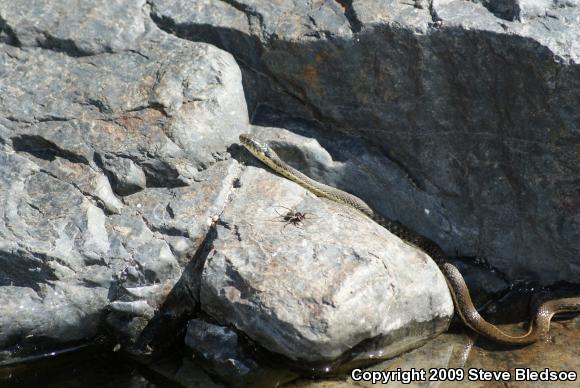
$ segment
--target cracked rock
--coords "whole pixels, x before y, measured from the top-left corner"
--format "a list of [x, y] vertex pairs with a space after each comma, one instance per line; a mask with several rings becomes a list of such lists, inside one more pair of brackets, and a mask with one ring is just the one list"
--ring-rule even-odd
[[112, 177], [112, 182], [115, 193], [121, 196], [131, 195], [146, 188], [146, 177], [142, 168], [137, 165], [129, 158], [117, 157], [110, 155], [108, 155], [103, 162], [103, 169], [109, 173]]
[[[222, 210], [237, 170], [227, 151], [241, 132], [247, 132], [248, 118], [239, 69], [230, 54], [205, 44], [182, 41], [159, 30], [149, 18], [145, 1], [138, 2], [121, 0], [112, 2], [71, 1], [1, 3], [0, 14], [0, 361], [25, 356], [37, 349], [72, 341], [87, 341], [104, 332], [105, 327], [127, 351], [142, 355], [170, 343], [178, 331], [166, 329], [184, 313], [195, 309], [196, 301], [189, 290], [200, 287], [191, 273], [181, 278], [191, 259], [205, 241], [213, 218]], [[156, 212], [153, 202], [164, 203], [163, 213]], [[164, 304], [173, 297], [175, 310]], [[161, 333], [169, 333], [160, 344]]]
[[103, 0], [91, 1], [80, 0], [54, 1], [33, 0], [31, 1], [13, 1], [0, 3], [0, 20], [3, 20], [4, 29], [10, 31], [12, 37], [20, 46], [43, 47], [77, 57], [87, 56], [110, 52], [117, 52], [133, 49], [148, 31], [149, 27], [142, 11], [146, 0], [119, 0], [107, 1]]

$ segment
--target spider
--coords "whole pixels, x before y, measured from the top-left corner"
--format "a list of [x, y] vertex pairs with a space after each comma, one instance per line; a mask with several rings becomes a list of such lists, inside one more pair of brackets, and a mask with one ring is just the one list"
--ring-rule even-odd
[[[275, 206], [274, 211], [278, 214], [277, 218], [279, 222], [285, 222], [284, 228], [290, 224], [296, 227], [301, 228], [303, 221], [307, 220], [310, 213], [297, 211], [293, 209], [283, 206]], [[285, 208], [287, 212], [283, 214], [279, 213], [276, 209], [276, 207]]]

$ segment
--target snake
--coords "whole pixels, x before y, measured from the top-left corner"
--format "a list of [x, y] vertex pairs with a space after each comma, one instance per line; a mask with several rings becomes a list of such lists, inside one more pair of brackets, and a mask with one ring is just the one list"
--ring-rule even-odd
[[323, 197], [354, 209], [361, 213], [407, 243], [418, 248], [432, 258], [444, 276], [454, 304], [455, 310], [464, 324], [473, 331], [493, 341], [508, 345], [528, 345], [547, 337], [551, 320], [555, 314], [566, 312], [580, 312], [580, 296], [550, 300], [541, 304], [530, 321], [527, 333], [520, 336], [509, 335], [484, 319], [475, 307], [465, 281], [461, 273], [439, 245], [432, 240], [413, 231], [401, 223], [385, 218], [375, 211], [361, 199], [351, 194], [319, 182], [309, 177], [281, 160], [273, 149], [265, 142], [250, 134], [240, 134], [239, 139], [241, 144], [255, 157], [277, 173], [301, 186], [319, 197]]

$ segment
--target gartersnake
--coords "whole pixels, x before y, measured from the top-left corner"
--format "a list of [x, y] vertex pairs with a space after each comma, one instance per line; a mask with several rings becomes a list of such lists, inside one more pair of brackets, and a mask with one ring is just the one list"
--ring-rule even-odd
[[365, 202], [355, 196], [330, 186], [315, 181], [282, 161], [272, 149], [267, 144], [256, 139], [250, 134], [242, 134], [239, 138], [242, 145], [256, 157], [276, 172], [305, 188], [315, 194], [356, 209], [406, 242], [417, 247], [429, 255], [436, 263], [444, 275], [454, 302], [456, 310], [465, 325], [481, 335], [498, 342], [506, 344], [528, 344], [536, 342], [548, 333], [551, 319], [556, 313], [580, 311], [580, 297], [565, 298], [548, 301], [540, 306], [530, 323], [528, 332], [521, 336], [513, 336], [505, 333], [497, 327], [483, 319], [474, 306], [468, 289], [462, 275], [440, 247], [433, 241], [412, 231], [400, 223], [383, 218], [369, 207]]

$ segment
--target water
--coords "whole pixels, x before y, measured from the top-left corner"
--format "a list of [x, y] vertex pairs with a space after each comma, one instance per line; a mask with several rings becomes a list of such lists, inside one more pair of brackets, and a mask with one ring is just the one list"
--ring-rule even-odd
[[64, 388], [89, 387], [115, 388], [120, 387], [180, 387], [180, 386], [153, 374], [143, 367], [117, 354], [104, 352], [97, 348], [89, 348], [78, 351], [49, 358], [38, 361], [0, 368], [0, 388], [31, 387]]

